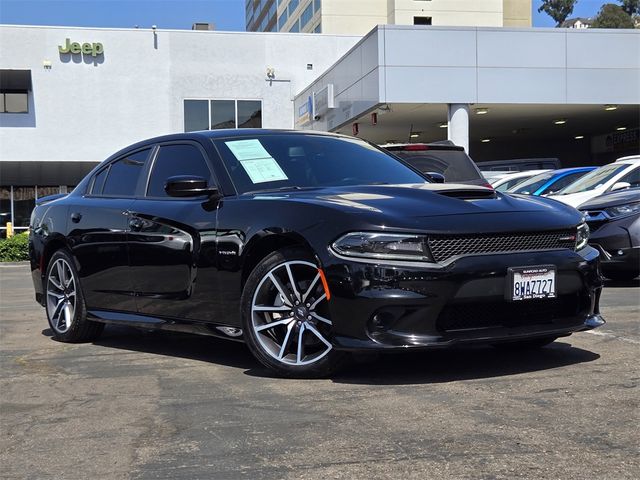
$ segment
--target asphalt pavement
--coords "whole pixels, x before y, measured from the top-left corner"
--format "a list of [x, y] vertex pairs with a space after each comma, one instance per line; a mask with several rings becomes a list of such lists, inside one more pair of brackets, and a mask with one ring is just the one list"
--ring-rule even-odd
[[506, 353], [485, 347], [391, 355], [362, 360], [331, 380], [285, 380], [273, 377], [253, 359], [244, 345], [213, 338], [108, 326], [100, 340], [90, 344], [64, 344], [52, 340], [43, 309], [35, 303], [27, 265], [0, 264], [0, 478], [21, 479], [153, 478], [212, 479], [376, 479], [380, 478], [427, 479], [640, 479], [640, 396], [640, 281], [607, 284], [602, 299], [602, 312], [608, 323], [601, 329], [564, 338], [539, 351]]

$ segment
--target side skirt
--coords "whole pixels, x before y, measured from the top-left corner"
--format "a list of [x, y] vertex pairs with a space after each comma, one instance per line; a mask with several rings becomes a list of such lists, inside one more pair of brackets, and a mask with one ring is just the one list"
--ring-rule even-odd
[[122, 325], [150, 330], [163, 330], [202, 335], [212, 336], [240, 342], [244, 342], [242, 330], [238, 328], [222, 324], [200, 322], [188, 320], [162, 318], [122, 312], [103, 310], [89, 310], [87, 313], [87, 319], [107, 324]]

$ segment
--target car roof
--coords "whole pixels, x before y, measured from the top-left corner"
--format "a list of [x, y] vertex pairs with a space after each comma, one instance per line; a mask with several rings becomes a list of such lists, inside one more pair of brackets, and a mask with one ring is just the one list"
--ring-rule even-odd
[[562, 174], [578, 172], [583, 171], [589, 171], [594, 170], [599, 167], [593, 166], [584, 166], [582, 167], [571, 167], [559, 169], [553, 171], [554, 175], [557, 174]]
[[614, 163], [622, 163], [635, 164], [640, 163], [640, 155], [631, 155], [633, 156], [628, 156], [622, 157], [616, 160]]
[[456, 144], [449, 140], [442, 140], [444, 141], [426, 142], [396, 143], [389, 143], [378, 145], [382, 148], [394, 151], [399, 150], [412, 150], [406, 147], [428, 147], [424, 149], [435, 150], [453, 150], [464, 151], [464, 147], [456, 145]]
[[196, 140], [223, 138], [237, 137], [273, 135], [284, 134], [307, 135], [320, 135], [330, 137], [352, 138], [347, 136], [335, 133], [311, 130], [262, 129], [254, 128], [244, 128], [242, 129], [223, 129], [196, 131], [181, 133], [176, 133], [149, 138], [127, 146], [111, 155], [108, 159], [119, 157], [127, 152], [146, 147], [152, 144], [166, 142], [190, 140]]

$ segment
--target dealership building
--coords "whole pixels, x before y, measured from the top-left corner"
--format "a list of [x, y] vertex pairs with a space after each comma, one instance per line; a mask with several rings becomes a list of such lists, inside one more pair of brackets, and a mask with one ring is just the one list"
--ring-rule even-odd
[[354, 134], [374, 142], [422, 142], [449, 139], [466, 147], [476, 161], [531, 157], [558, 157], [565, 166], [607, 163], [619, 156], [637, 153], [640, 116], [640, 30], [593, 30], [393, 25], [378, 26], [365, 35], [199, 31], [191, 30], [73, 28], [0, 25], [0, 225], [10, 221], [19, 229], [27, 227], [29, 214], [37, 197], [70, 189], [94, 165], [122, 147], [145, 138], [169, 133], [204, 129], [253, 127], [311, 129]]

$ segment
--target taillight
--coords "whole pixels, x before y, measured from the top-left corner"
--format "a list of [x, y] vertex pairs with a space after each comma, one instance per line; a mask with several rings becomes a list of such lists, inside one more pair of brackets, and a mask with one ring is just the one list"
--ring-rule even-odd
[[429, 146], [422, 144], [410, 144], [412, 145], [407, 145], [402, 149], [405, 151], [424, 151], [429, 150]]
[[481, 185], [488, 188], [489, 188], [493, 190], [494, 189], [492, 185], [490, 183], [486, 182]]

